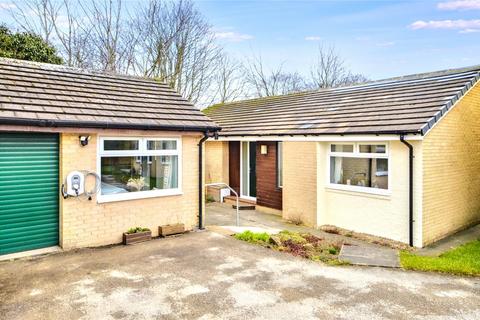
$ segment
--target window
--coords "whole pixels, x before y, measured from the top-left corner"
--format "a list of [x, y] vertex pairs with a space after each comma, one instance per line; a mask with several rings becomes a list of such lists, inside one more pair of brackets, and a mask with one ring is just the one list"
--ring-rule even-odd
[[353, 153], [354, 144], [332, 144], [330, 149], [332, 153], [333, 152], [340, 152]]
[[277, 142], [277, 186], [280, 188], [284, 187], [283, 186], [283, 176], [282, 172], [283, 164], [282, 165], [283, 159], [283, 149], [282, 142]]
[[100, 194], [98, 198], [99, 202], [115, 201], [177, 194], [181, 194], [181, 163], [180, 140], [171, 138], [101, 138], [99, 148], [99, 165], [101, 180]]
[[329, 156], [329, 185], [343, 189], [362, 191], [371, 191], [375, 193], [383, 193], [389, 189], [389, 178], [387, 144], [355, 144], [331, 144]]

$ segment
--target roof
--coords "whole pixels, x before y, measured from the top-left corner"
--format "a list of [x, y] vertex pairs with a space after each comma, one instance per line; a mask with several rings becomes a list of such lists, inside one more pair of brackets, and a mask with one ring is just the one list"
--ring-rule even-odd
[[304, 135], [343, 134], [425, 134], [479, 79], [480, 65], [478, 66], [392, 78], [353, 86], [320, 90], [234, 102], [207, 108], [204, 112], [223, 128], [220, 136]]
[[196, 131], [217, 130], [218, 126], [179, 94], [165, 84], [147, 78], [109, 74], [55, 65], [0, 58], [0, 124], [92, 128], [142, 129], [159, 130]]

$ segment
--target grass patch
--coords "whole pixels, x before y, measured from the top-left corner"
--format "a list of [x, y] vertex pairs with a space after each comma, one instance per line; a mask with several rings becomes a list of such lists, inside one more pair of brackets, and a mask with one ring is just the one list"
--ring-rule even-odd
[[257, 244], [276, 250], [289, 253], [293, 255], [298, 256], [315, 261], [321, 261], [328, 264], [337, 265], [346, 264], [338, 260], [338, 256], [342, 243], [340, 242], [332, 242], [308, 233], [302, 233], [287, 231], [285, 230], [271, 236], [266, 233], [256, 233], [248, 230], [234, 235], [235, 238], [244, 241]]
[[432, 271], [463, 275], [480, 275], [480, 240], [476, 240], [468, 243], [446, 252], [437, 257], [419, 256], [403, 250], [400, 254], [401, 263], [403, 268], [411, 270]]

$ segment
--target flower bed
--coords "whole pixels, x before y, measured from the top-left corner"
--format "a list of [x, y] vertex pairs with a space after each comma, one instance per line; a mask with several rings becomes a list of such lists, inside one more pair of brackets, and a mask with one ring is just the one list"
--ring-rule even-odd
[[289, 253], [293, 255], [298, 256], [315, 261], [321, 261], [330, 264], [346, 264], [338, 259], [338, 257], [343, 242], [341, 241], [332, 242], [308, 233], [301, 233], [286, 231], [282, 231], [278, 234], [270, 235], [266, 233], [255, 233], [247, 230], [247, 231], [234, 235], [235, 238], [240, 240], [245, 241], [283, 252]]

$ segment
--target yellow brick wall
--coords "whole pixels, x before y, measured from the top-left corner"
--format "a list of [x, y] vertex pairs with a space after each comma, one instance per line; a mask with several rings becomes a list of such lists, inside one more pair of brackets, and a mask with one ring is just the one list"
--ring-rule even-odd
[[468, 92], [424, 138], [423, 146], [424, 168], [424, 193], [423, 206], [424, 244], [430, 243], [480, 220], [480, 84], [478, 84]]
[[205, 144], [205, 163], [206, 183], [213, 183], [222, 182], [229, 183], [229, 158], [228, 141], [219, 141], [207, 140]]
[[299, 220], [309, 226], [315, 227], [317, 220], [317, 172], [318, 168], [317, 163], [317, 143], [311, 142], [288, 142], [284, 141], [283, 146], [283, 218], [289, 220], [295, 221]]
[[[65, 249], [90, 246], [97, 246], [118, 243], [122, 241], [122, 233], [131, 227], [140, 226], [151, 228], [153, 236], [158, 236], [158, 225], [177, 223], [185, 223], [187, 229], [192, 229], [197, 225], [198, 205], [198, 149], [197, 144], [201, 136], [185, 135], [182, 138], [182, 187], [183, 195], [148, 198], [98, 204], [95, 199], [91, 201], [73, 198], [60, 199], [60, 244]], [[86, 170], [97, 171], [97, 148], [98, 134], [91, 134], [90, 143], [85, 147], [81, 147], [78, 140], [79, 133], [62, 133], [60, 140], [60, 176], [62, 184], [68, 172], [75, 170]], [[144, 134], [146, 136], [166, 136], [160, 132]], [[116, 135], [122, 134], [122, 131], [115, 131]], [[109, 137], [114, 135], [107, 132]]]

